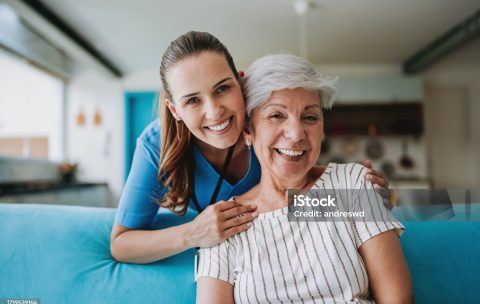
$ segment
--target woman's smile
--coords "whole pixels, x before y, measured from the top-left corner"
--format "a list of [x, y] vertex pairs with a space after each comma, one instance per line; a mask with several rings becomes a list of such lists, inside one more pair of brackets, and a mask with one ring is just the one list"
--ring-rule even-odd
[[274, 148], [275, 151], [283, 158], [289, 161], [297, 161], [304, 157], [306, 150], [297, 150], [282, 148]]
[[226, 119], [218, 123], [211, 124], [204, 127], [205, 130], [207, 130], [211, 133], [217, 135], [221, 135], [225, 134], [231, 130], [233, 124], [232, 123], [234, 119], [234, 114]]

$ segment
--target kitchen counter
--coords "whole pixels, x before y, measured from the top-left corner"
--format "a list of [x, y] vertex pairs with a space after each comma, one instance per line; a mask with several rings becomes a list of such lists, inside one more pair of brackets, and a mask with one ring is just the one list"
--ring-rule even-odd
[[0, 184], [0, 203], [30, 203], [49, 204], [76, 205], [98, 207], [114, 207], [113, 198], [107, 183], [77, 182], [66, 183], [62, 182], [55, 182], [33, 181], [31, 182], [5, 183]]
[[9, 195], [22, 194], [31, 194], [51, 191], [55, 191], [65, 189], [79, 189], [88, 187], [107, 186], [106, 183], [77, 182], [64, 183], [64, 182], [42, 182], [30, 182], [12, 183], [0, 184], [0, 197]]

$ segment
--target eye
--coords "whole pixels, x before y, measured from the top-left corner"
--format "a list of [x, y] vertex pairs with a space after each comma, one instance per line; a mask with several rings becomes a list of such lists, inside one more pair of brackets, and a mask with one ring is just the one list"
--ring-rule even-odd
[[197, 97], [192, 97], [190, 98], [185, 101], [185, 105], [192, 105], [196, 104], [201, 100]]
[[216, 92], [217, 94], [221, 94], [229, 90], [230, 88], [230, 86], [228, 85], [221, 85], [221, 86], [217, 88]]
[[283, 115], [281, 113], [277, 112], [275, 113], [273, 113], [268, 116], [268, 118], [274, 120], [278, 120], [283, 118]]
[[304, 120], [306, 120], [308, 122], [314, 122], [318, 121], [318, 117], [315, 115], [306, 115], [304, 116]]

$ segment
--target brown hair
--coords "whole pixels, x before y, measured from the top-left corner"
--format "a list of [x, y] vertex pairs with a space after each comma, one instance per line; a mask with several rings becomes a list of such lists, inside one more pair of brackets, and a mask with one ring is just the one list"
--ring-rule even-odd
[[158, 177], [167, 191], [163, 197], [158, 199], [157, 203], [161, 206], [181, 215], [185, 214], [190, 198], [189, 189], [192, 185], [189, 184], [188, 168], [188, 163], [193, 157], [193, 152], [191, 148], [191, 133], [182, 121], [177, 121], [172, 114], [166, 105], [165, 98], [174, 103], [166, 77], [168, 71], [173, 65], [186, 58], [200, 53], [204, 51], [211, 51], [224, 55], [234, 75], [238, 78], [238, 74], [232, 58], [226, 47], [214, 36], [206, 32], [202, 32], [190, 31], [176, 38], [168, 47], [163, 55], [160, 68], [160, 73], [163, 89], [160, 99], [161, 148], [160, 149], [160, 162], [159, 166]]

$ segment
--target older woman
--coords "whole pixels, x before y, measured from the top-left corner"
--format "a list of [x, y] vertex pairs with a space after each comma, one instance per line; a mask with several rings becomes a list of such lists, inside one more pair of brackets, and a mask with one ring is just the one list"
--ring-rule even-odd
[[231, 199], [245, 206], [257, 204], [259, 214], [248, 230], [232, 237], [217, 246], [200, 250], [200, 262], [198, 270], [197, 301], [201, 303], [278, 303], [282, 302], [333, 303], [369, 303], [373, 300], [380, 303], [408, 303], [412, 301], [411, 281], [398, 238], [404, 228], [384, 207], [378, 194], [355, 196], [351, 190], [345, 200], [354, 201], [364, 206], [375, 206], [377, 211], [372, 221], [332, 221], [314, 222], [289, 220], [286, 189], [373, 189], [372, 184], [365, 179], [365, 167], [357, 164], [329, 164], [325, 170], [314, 166], [319, 155], [323, 133], [323, 121], [322, 108], [330, 107], [335, 90], [333, 86], [335, 80], [321, 75], [308, 61], [292, 55], [271, 55], [257, 60], [249, 69], [245, 83], [247, 110], [249, 120], [244, 132], [247, 145], [252, 146], [259, 160], [262, 174], [259, 184], [243, 195]]

